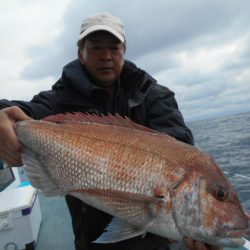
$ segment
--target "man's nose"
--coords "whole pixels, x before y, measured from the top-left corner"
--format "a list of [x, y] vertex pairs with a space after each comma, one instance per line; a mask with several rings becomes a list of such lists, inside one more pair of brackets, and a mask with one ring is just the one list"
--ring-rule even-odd
[[102, 48], [101, 53], [101, 57], [103, 60], [107, 60], [111, 59], [111, 52], [109, 48]]

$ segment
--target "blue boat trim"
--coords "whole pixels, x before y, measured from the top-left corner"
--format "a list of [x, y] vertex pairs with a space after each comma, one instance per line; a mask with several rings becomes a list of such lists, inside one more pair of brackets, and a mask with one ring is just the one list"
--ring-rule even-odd
[[37, 198], [37, 193], [39, 192], [36, 191], [35, 197], [31, 206], [31, 207], [26, 208], [21, 210], [22, 214], [22, 216], [23, 216], [27, 215], [31, 213], [35, 202]]

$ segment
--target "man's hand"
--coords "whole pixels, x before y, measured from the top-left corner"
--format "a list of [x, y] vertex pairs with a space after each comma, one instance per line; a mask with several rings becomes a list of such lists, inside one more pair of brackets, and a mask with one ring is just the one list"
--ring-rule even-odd
[[189, 238], [185, 238], [184, 240], [185, 246], [186, 246], [188, 250], [221, 250], [224, 248], [215, 246], [205, 244], [205, 243], [198, 241], [193, 240]]
[[32, 119], [24, 113], [21, 109], [15, 106], [12, 107], [6, 108], [0, 110], [0, 159], [1, 159], [6, 162], [9, 166], [18, 166], [22, 165], [21, 158], [21, 145], [18, 139], [14, 130], [13, 125], [16, 121], [23, 120]]

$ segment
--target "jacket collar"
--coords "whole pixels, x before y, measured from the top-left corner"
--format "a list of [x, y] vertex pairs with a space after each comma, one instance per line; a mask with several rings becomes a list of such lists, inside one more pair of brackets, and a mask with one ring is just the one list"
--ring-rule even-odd
[[[127, 60], [125, 60], [124, 66], [120, 77], [119, 84], [120, 84], [119, 88], [121, 88], [123, 92], [123, 96], [128, 99], [131, 105], [135, 106], [142, 102], [156, 80], [144, 71], [140, 69], [133, 63]], [[89, 99], [91, 99], [92, 90], [95, 89], [100, 88], [93, 84], [86, 69], [80, 62], [78, 59], [77, 59], [67, 64], [63, 69], [62, 81], [66, 80], [67, 84], [71, 85], [80, 94]]]

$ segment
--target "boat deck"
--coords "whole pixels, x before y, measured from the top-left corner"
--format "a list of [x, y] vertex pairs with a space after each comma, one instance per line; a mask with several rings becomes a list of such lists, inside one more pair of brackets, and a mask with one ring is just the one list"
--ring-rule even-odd
[[39, 233], [38, 238], [37, 244], [35, 248], [37, 250], [43, 250], [47, 249], [52, 250], [74, 250], [74, 238], [72, 230], [71, 220], [67, 206], [64, 197], [45, 197], [39, 192], [39, 198], [42, 216], [42, 220]]

